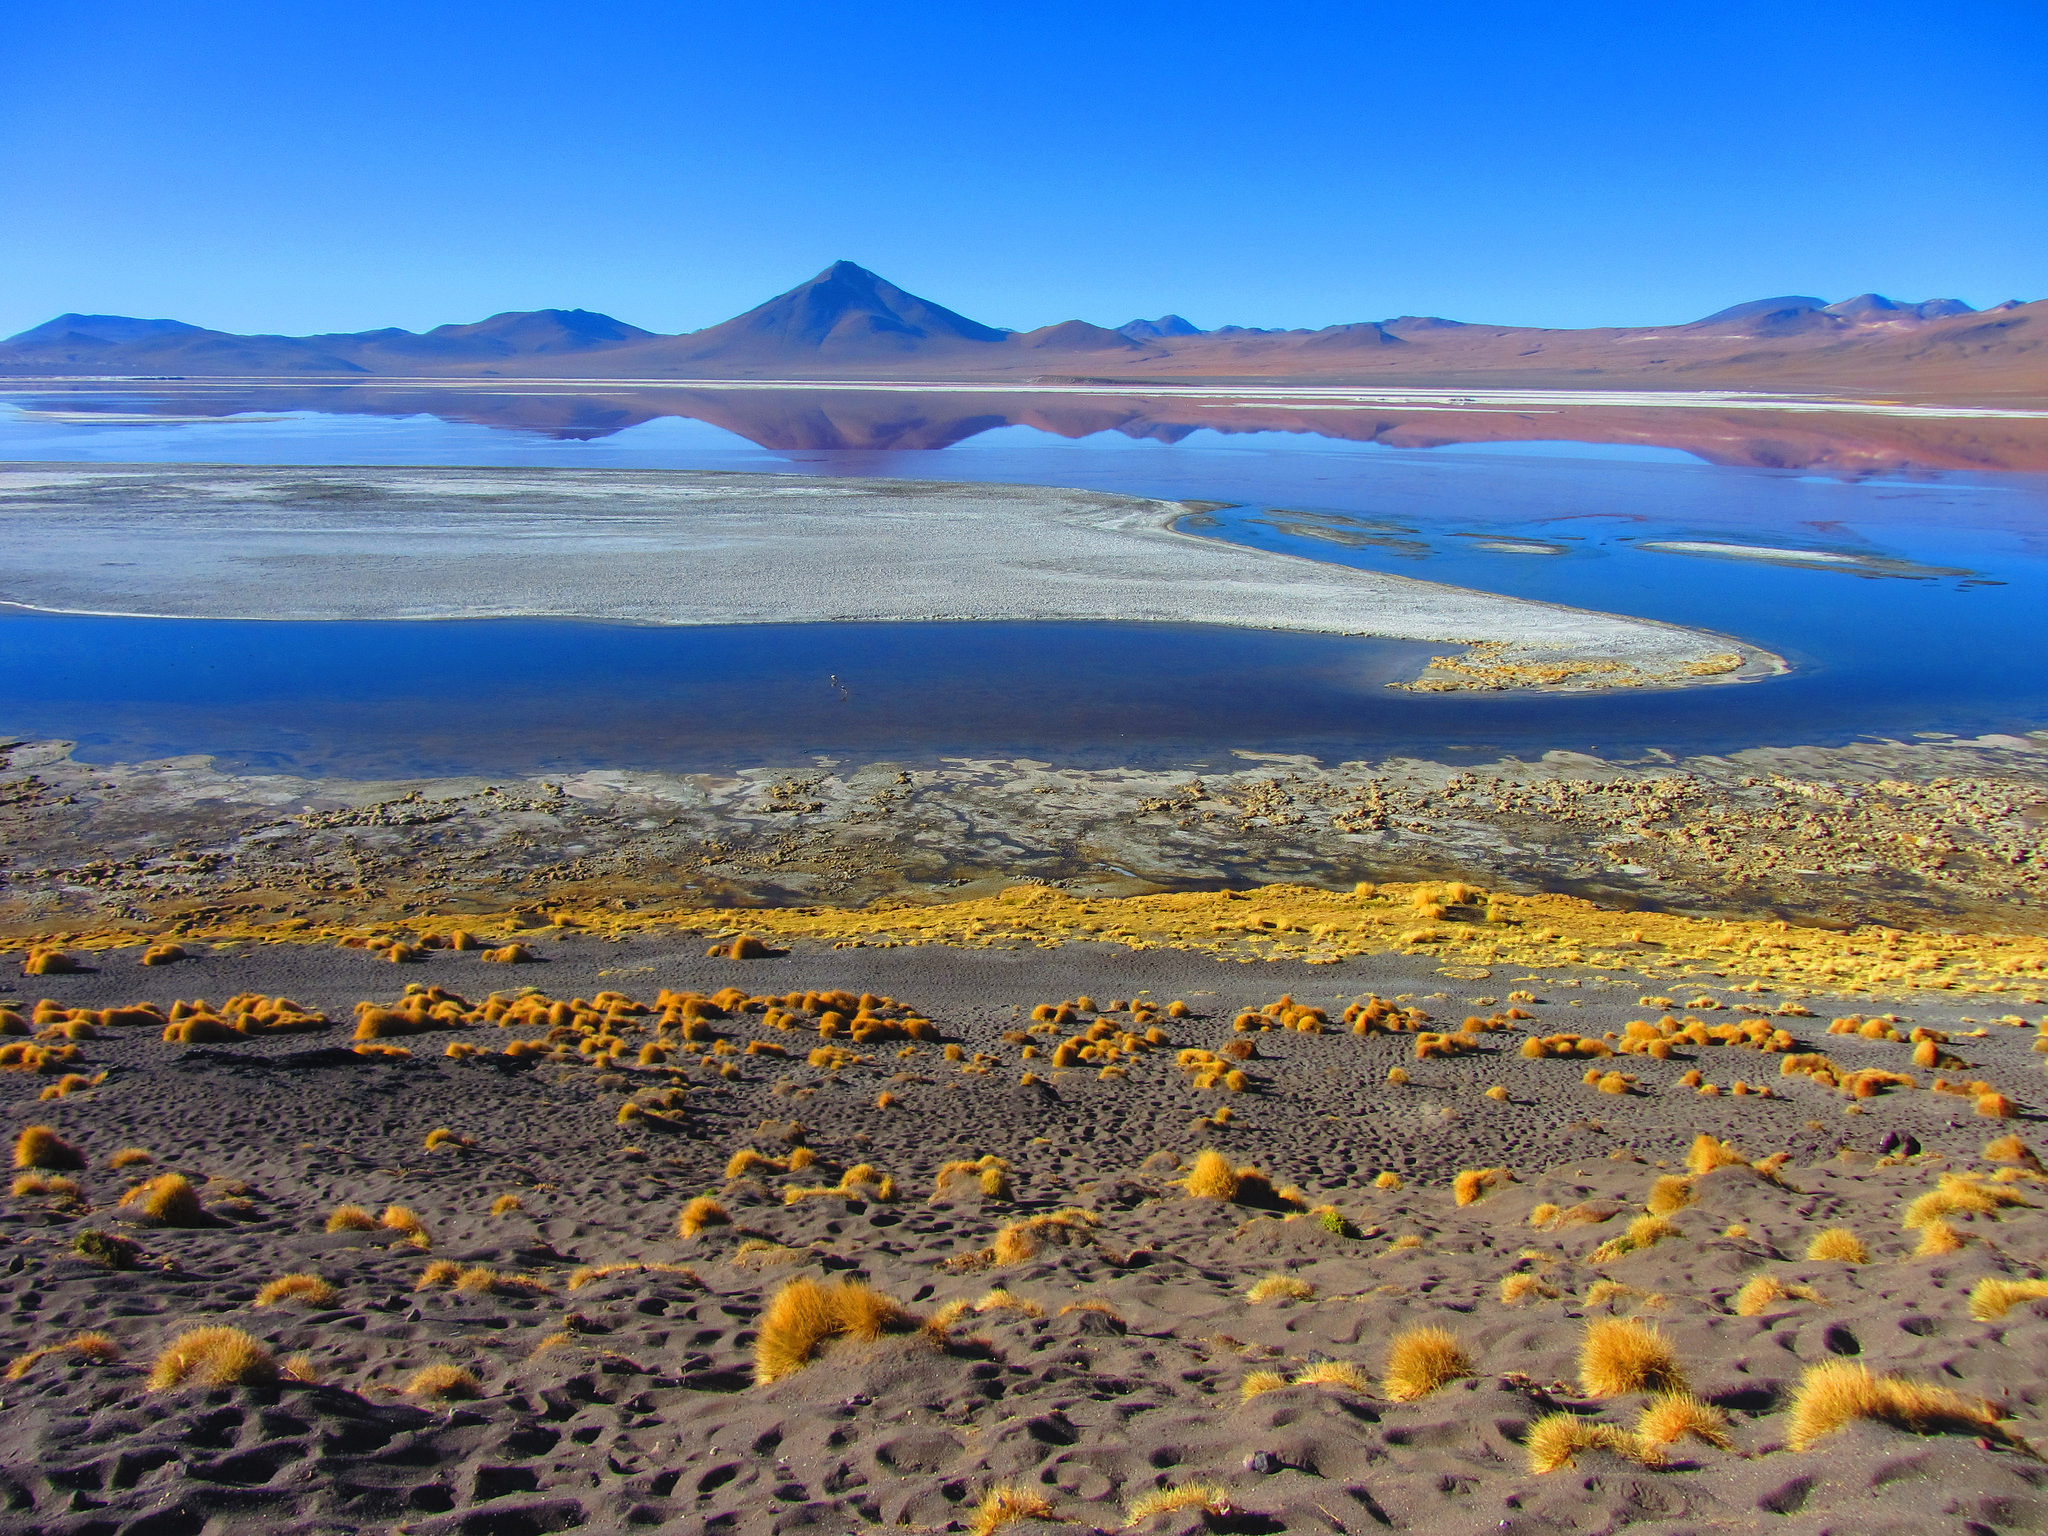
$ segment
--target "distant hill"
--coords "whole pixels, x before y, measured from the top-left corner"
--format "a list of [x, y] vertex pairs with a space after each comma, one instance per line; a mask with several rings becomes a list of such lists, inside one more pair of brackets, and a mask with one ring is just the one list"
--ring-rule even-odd
[[1173, 313], [1111, 329], [1074, 319], [1020, 333], [988, 326], [908, 292], [852, 262], [842, 261], [750, 311], [698, 332], [664, 336], [591, 311], [562, 309], [510, 312], [418, 333], [397, 329], [296, 337], [230, 334], [171, 320], [67, 313], [0, 343], [0, 376], [435, 377], [897, 379], [926, 381], [1084, 379], [1094, 383], [1292, 380], [1453, 388], [1480, 384], [1596, 388], [1736, 388], [1866, 392], [1955, 400], [2022, 397], [2048, 402], [2048, 303], [2008, 303], [1980, 312], [1954, 298], [1904, 302], [1868, 293], [1832, 303], [1810, 296], [1782, 296], [1738, 304], [1693, 321], [1668, 326], [1571, 330], [1489, 325], [1421, 315], [1289, 331], [1229, 326], [1204, 331]]

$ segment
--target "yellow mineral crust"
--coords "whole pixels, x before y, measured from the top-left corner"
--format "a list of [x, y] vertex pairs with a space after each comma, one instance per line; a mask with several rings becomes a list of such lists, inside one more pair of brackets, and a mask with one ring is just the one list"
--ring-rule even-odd
[[[2031, 993], [2048, 988], [2048, 937], [2016, 934], [1919, 934], [1875, 926], [1840, 931], [1770, 920], [1731, 921], [1606, 908], [1573, 896], [1489, 893], [1468, 885], [1390, 883], [1363, 893], [1279, 884], [1247, 890], [1090, 898], [1036, 885], [1012, 886], [996, 895], [949, 902], [882, 902], [865, 907], [612, 909], [601, 904], [550, 907], [554, 926], [596, 937], [749, 934], [842, 947], [926, 945], [978, 948], [1107, 941], [1138, 949], [1177, 949], [1237, 960], [1290, 959], [1319, 964], [1373, 954], [1428, 955], [1461, 974], [1473, 968], [1574, 966], [1675, 976], [1713, 976], [1766, 984], [1754, 1011], [1772, 1011], [1787, 999], [1763, 1000], [1777, 988], [1904, 993], [1919, 989]], [[403, 924], [319, 925], [306, 920], [180, 928], [181, 941], [302, 943], [446, 938], [458, 930], [490, 933], [492, 919], [468, 914], [409, 918]], [[152, 935], [112, 928], [0, 938], [0, 954], [57, 945], [74, 952], [136, 946]]]

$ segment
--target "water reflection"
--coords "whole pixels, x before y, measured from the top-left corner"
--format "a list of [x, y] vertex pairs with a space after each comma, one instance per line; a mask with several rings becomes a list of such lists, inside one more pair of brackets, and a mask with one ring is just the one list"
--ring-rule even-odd
[[832, 388], [732, 389], [630, 385], [603, 388], [555, 383], [346, 385], [181, 381], [22, 391], [13, 396], [22, 421], [56, 425], [198, 423], [302, 413], [345, 416], [416, 417], [518, 432], [560, 442], [595, 442], [668, 418], [704, 423], [761, 448], [779, 452], [892, 452], [945, 450], [1004, 428], [1022, 427], [1070, 441], [1112, 433], [1135, 442], [1180, 443], [1198, 433], [1303, 435], [1338, 442], [1416, 449], [1494, 444], [1593, 444], [1679, 452], [1709, 464], [1854, 476], [1979, 470], [2048, 471], [2048, 418], [1893, 416], [1857, 410], [1772, 409], [1694, 404], [1682, 409], [1648, 403], [1592, 404], [1568, 394], [1506, 406], [1436, 401], [1414, 406], [1331, 400], [1232, 399], [1213, 395]]

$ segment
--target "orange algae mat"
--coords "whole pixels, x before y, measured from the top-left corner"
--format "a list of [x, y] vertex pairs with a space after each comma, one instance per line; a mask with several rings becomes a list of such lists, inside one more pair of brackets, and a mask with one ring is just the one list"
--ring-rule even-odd
[[[1016, 886], [991, 896], [949, 902], [877, 904], [857, 909], [818, 907], [615, 911], [602, 906], [548, 906], [553, 928], [604, 938], [742, 933], [839, 947], [930, 945], [976, 948], [1106, 941], [1136, 949], [1172, 949], [1242, 961], [1289, 959], [1315, 964], [1380, 954], [1434, 956], [1453, 977], [1493, 968], [1578, 966], [1656, 976], [1710, 975], [1828, 991], [1902, 992], [1922, 988], [2021, 993], [2031, 1003], [2048, 987], [2048, 938], [2032, 934], [1916, 933], [1872, 925], [1841, 932], [1768, 919], [1727, 920], [1608, 908], [1571, 896], [1495, 894], [1457, 883], [1362, 885], [1348, 893], [1295, 884], [1245, 890], [1089, 899], [1041, 886]], [[408, 934], [431, 942], [459, 932], [487, 933], [498, 927], [488, 915], [426, 916], [395, 924], [316, 924], [306, 919], [179, 930], [180, 940], [319, 944]], [[86, 951], [137, 945], [146, 935], [113, 928], [0, 940], [0, 953], [58, 944]], [[547, 936], [545, 926], [520, 937]]]

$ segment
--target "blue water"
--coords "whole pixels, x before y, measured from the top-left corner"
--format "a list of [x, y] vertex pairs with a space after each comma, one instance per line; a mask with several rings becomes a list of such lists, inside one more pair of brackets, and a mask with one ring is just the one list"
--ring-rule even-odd
[[[0, 461], [407, 463], [708, 468], [1068, 485], [1230, 504], [1191, 521], [1193, 531], [1317, 559], [1706, 628], [1773, 649], [1795, 664], [1793, 676], [1750, 685], [1583, 697], [1425, 696], [1383, 686], [1441, 647], [1187, 626], [1075, 624], [823, 625], [671, 630], [560, 621], [301, 625], [0, 615], [0, 732], [79, 740], [89, 761], [203, 752], [249, 767], [359, 775], [752, 765], [1019, 755], [1066, 763], [1230, 764], [1232, 749], [1309, 753], [1327, 760], [1418, 753], [1487, 757], [1562, 748], [1620, 756], [2036, 728], [2048, 723], [2048, 649], [2035, 638], [2048, 590], [2048, 482], [2032, 475], [1944, 472], [1896, 478], [1726, 467], [1658, 446], [1562, 443], [1403, 450], [1300, 434], [1191, 432], [1169, 442], [1108, 432], [1072, 439], [1000, 422], [942, 450], [763, 448], [703, 422], [668, 416], [587, 438], [373, 411], [357, 400], [346, 414], [291, 409], [272, 419], [107, 422], [0, 414]], [[1676, 539], [1763, 544], [1868, 558], [1882, 575], [1653, 552], [1644, 543]], [[114, 403], [141, 416], [178, 405], [162, 393]], [[1529, 543], [1546, 554], [1488, 550], [1494, 541]]]

